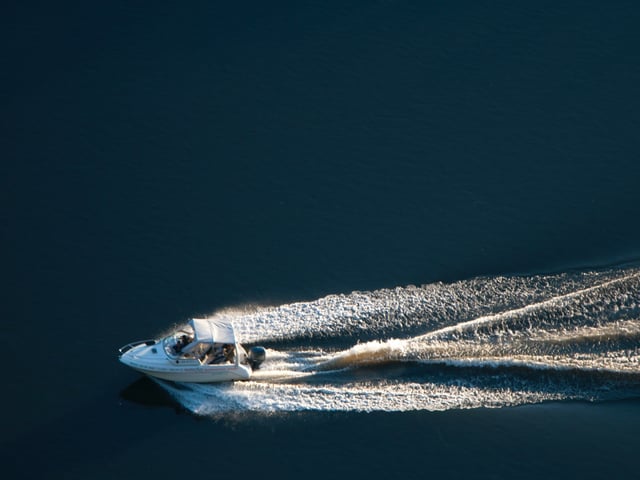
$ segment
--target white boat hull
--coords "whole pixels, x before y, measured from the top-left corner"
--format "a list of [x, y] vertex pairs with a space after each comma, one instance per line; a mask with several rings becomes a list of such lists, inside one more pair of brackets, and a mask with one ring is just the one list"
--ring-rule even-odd
[[251, 366], [239, 363], [213, 364], [203, 364], [195, 359], [186, 360], [182, 359], [169, 359], [164, 353], [160, 344], [150, 344], [142, 343], [127, 350], [120, 357], [120, 362], [144, 374], [165, 380], [180, 382], [190, 382], [205, 383], [224, 382], [249, 379], [252, 372]]
[[227, 368], [215, 366], [206, 366], [178, 369], [171, 369], [161, 370], [151, 369], [129, 365], [134, 369], [146, 375], [169, 381], [196, 383], [212, 383], [245, 380], [249, 379], [251, 375], [250, 369], [242, 366], [237, 367], [231, 366]]

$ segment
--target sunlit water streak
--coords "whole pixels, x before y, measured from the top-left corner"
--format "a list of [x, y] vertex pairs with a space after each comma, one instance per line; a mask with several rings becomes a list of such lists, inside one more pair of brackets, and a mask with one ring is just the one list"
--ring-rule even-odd
[[215, 315], [233, 319], [242, 342], [266, 344], [269, 359], [250, 381], [214, 385], [161, 383], [183, 406], [197, 414], [210, 415], [247, 410], [269, 412], [311, 410], [344, 411], [371, 411], [444, 410], [456, 408], [498, 407], [551, 400], [625, 398], [640, 394], [640, 269], [635, 267], [547, 275], [508, 277], [484, 277], [448, 284], [435, 284], [329, 296], [319, 300], [251, 310], [229, 309]]

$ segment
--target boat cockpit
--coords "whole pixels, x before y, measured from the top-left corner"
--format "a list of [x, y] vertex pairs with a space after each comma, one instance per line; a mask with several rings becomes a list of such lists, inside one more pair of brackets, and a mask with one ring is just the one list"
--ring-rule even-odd
[[227, 343], [204, 341], [197, 339], [192, 328], [188, 325], [181, 329], [164, 338], [162, 342], [165, 353], [172, 359], [179, 361], [197, 360], [201, 364], [217, 365], [224, 364], [231, 364], [235, 362], [236, 352], [235, 345]]

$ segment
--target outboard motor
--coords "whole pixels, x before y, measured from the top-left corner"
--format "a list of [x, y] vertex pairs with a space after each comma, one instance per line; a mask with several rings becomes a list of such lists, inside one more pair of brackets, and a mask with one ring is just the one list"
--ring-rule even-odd
[[266, 357], [266, 352], [265, 348], [258, 346], [249, 349], [247, 356], [247, 359], [252, 369], [257, 370], [264, 361]]

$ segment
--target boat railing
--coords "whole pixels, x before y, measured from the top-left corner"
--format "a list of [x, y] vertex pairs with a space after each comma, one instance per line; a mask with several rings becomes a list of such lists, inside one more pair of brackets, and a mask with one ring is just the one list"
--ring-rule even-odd
[[152, 339], [150, 340], [144, 340], [132, 342], [118, 349], [120, 355], [124, 354], [125, 353], [129, 350], [137, 346], [144, 344], [148, 346], [157, 344], [156, 340]]

